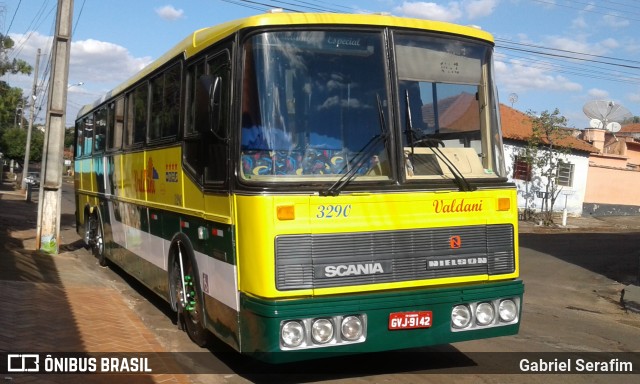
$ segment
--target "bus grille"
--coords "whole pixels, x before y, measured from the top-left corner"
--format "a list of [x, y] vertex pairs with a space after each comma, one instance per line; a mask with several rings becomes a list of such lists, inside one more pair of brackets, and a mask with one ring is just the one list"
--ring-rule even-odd
[[278, 236], [275, 241], [276, 255], [276, 283], [279, 290], [305, 289], [406, 281], [485, 274], [490, 275], [513, 273], [515, 269], [514, 232], [512, 225], [492, 225], [488, 226], [472, 226], [393, 231], [333, 234], [293, 235]]

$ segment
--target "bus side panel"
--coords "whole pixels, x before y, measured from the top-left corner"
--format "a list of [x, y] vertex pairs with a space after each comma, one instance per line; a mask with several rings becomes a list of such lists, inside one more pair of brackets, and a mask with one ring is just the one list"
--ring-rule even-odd
[[130, 199], [145, 200], [145, 192], [147, 187], [146, 176], [147, 176], [146, 167], [144, 156], [144, 152], [136, 152], [122, 156], [122, 178], [123, 182], [122, 197]]
[[104, 212], [105, 223], [108, 219], [111, 229], [108, 234], [105, 228], [106, 243], [109, 259], [163, 298], [168, 301], [169, 297], [168, 293], [167, 256], [170, 241], [163, 237], [163, 211], [151, 209], [140, 205], [114, 200], [106, 201]]
[[92, 167], [93, 159], [88, 158], [86, 159], [79, 159], [75, 160], [75, 174], [74, 178], [76, 206], [76, 231], [80, 237], [84, 238], [85, 210], [86, 207], [93, 207], [97, 205], [97, 199], [93, 193], [93, 185], [92, 180], [96, 179], [92, 174]]
[[172, 147], [145, 152], [145, 170], [147, 187], [146, 189], [148, 202], [164, 205], [168, 207], [178, 207], [182, 206], [182, 187], [181, 180], [182, 176], [180, 171], [181, 167], [181, 151], [180, 147]]
[[[234, 348], [239, 349], [238, 330], [238, 319], [239, 303], [237, 273], [234, 242], [234, 233], [235, 229], [232, 225], [209, 221], [197, 217], [182, 215], [178, 215], [180, 231], [189, 238], [193, 249], [199, 277], [200, 288], [204, 298], [206, 327], [219, 338]], [[228, 198], [224, 197], [217, 200], [223, 206], [228, 204]], [[225, 209], [220, 207], [220, 211]]]
[[95, 192], [94, 184], [95, 176], [92, 171], [93, 169], [93, 160], [94, 159], [90, 158], [80, 160], [80, 189], [84, 191], [91, 192]]

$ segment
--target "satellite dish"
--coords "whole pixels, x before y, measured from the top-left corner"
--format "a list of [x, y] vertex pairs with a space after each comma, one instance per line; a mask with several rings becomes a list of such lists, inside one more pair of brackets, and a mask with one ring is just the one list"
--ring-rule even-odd
[[603, 127], [603, 122], [598, 119], [592, 118], [594, 119], [591, 119], [589, 124], [590, 126], [590, 128], [597, 129], [602, 129]]
[[[612, 101], [598, 100], [594, 100], [586, 103], [583, 107], [583, 111], [587, 117], [591, 118], [590, 126], [594, 128], [598, 128], [602, 129], [604, 127], [608, 128], [608, 124], [613, 122], [618, 123], [623, 122], [624, 120], [633, 117], [632, 113], [625, 107]], [[595, 127], [592, 124], [593, 120], [601, 121], [601, 126]]]
[[607, 124], [606, 129], [607, 130], [613, 133], [619, 132], [621, 128], [621, 124], [617, 122], [612, 122]]

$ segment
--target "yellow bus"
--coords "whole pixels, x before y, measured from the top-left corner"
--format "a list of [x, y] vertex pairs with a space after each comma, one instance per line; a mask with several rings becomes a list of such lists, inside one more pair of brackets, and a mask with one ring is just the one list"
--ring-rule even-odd
[[285, 361], [337, 354], [394, 350], [516, 334], [519, 330], [524, 286], [519, 277], [516, 189], [506, 175], [493, 65], [493, 37], [480, 29], [438, 22], [381, 15], [267, 13], [198, 30], [128, 81], [80, 111], [76, 122], [75, 189], [77, 228], [102, 265], [114, 263], [170, 303], [191, 339], [202, 347], [213, 335], [238, 351], [269, 361]]

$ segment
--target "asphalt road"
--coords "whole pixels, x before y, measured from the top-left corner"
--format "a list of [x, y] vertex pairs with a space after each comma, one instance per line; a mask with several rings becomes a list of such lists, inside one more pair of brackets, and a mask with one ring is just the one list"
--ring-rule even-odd
[[[195, 346], [182, 331], [178, 330], [168, 305], [116, 268], [99, 268], [90, 253], [82, 249], [76, 250], [96, 277], [107, 280], [120, 291], [130, 307], [134, 309], [168, 350], [197, 353], [184, 355], [190, 365], [214, 370], [220, 374], [193, 375], [192, 380], [197, 383], [297, 382], [350, 383], [451, 383], [528, 383], [532, 381], [566, 383], [638, 383], [640, 362], [634, 366], [635, 375], [621, 374], [616, 375], [591, 373], [566, 375], [506, 374], [520, 371], [519, 363], [524, 359], [574, 359], [575, 355], [596, 353], [598, 357], [619, 352], [636, 352], [633, 356], [637, 361], [640, 350], [640, 314], [625, 310], [620, 303], [620, 294], [625, 285], [637, 283], [640, 276], [640, 232], [599, 232], [591, 229], [540, 233], [520, 233], [521, 278], [525, 281], [525, 296], [521, 330], [518, 335], [414, 350], [345, 357], [272, 367], [266, 366], [236, 354], [221, 345], [215, 345], [208, 350]], [[69, 185], [65, 185], [63, 196], [63, 217], [73, 217], [73, 195]], [[76, 237], [68, 223], [63, 220], [63, 236]]]

